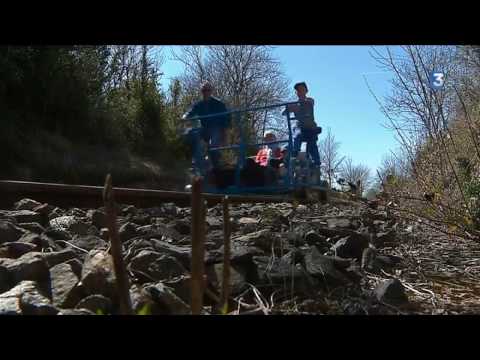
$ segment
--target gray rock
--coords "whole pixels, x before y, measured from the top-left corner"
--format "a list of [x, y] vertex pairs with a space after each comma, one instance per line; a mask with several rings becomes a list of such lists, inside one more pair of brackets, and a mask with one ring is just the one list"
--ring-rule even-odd
[[161, 217], [164, 213], [162, 208], [160, 207], [150, 207], [152, 208], [147, 208], [142, 210], [150, 216], [153, 217]]
[[36, 212], [35, 212], [28, 210], [19, 210], [15, 211], [11, 211], [8, 216], [13, 218], [15, 219], [17, 223], [26, 223], [33, 222], [42, 223], [44, 219], [42, 215]]
[[55, 315], [59, 310], [52, 306], [50, 300], [43, 294], [34, 281], [23, 281], [10, 290], [1, 294], [0, 295], [0, 314], [14, 314], [37, 315]]
[[355, 258], [359, 260], [361, 259], [364, 249], [368, 247], [369, 243], [368, 238], [364, 236], [357, 235], [355, 236], [351, 235], [337, 241], [332, 247], [331, 249], [335, 252], [336, 256], [343, 258]]
[[124, 206], [121, 210], [121, 214], [124, 216], [129, 215], [136, 215], [138, 213], [138, 209], [136, 209], [136, 207], [132, 205], [126, 205], [128, 206]]
[[186, 220], [177, 220], [176, 222], [175, 220], [171, 227], [181, 235], [190, 235], [191, 231], [191, 222]]
[[120, 241], [125, 242], [137, 236], [137, 230], [138, 226], [135, 224], [130, 222], [128, 222], [124, 224], [119, 228], [119, 233]]
[[171, 227], [161, 224], [154, 224], [142, 226], [137, 228], [137, 235], [144, 237], [157, 238], [162, 240], [171, 239], [176, 242], [182, 239], [182, 237], [175, 228]]
[[308, 293], [312, 290], [314, 284], [313, 283], [300, 264], [293, 264], [288, 257], [276, 258], [272, 259], [267, 256], [253, 257], [253, 261], [257, 268], [257, 284], [261, 284], [263, 289], [267, 289], [267, 286], [274, 290], [280, 287], [286, 291], [290, 291], [293, 285], [295, 292]]
[[89, 226], [87, 231], [87, 235], [94, 236], [100, 236], [100, 231], [95, 226], [91, 225], [92, 226]]
[[28, 198], [24, 198], [14, 204], [14, 209], [17, 210], [25, 210], [34, 211], [34, 209], [38, 207], [42, 204], [34, 200]]
[[223, 229], [223, 224], [219, 217], [209, 216], [207, 216], [206, 219], [207, 225], [208, 223], [208, 228], [212, 230], [219, 230]]
[[72, 234], [81, 235], [88, 235], [89, 226], [87, 223], [75, 217], [76, 216], [63, 216], [57, 217], [49, 221], [49, 225], [55, 230], [66, 231]]
[[[224, 234], [222, 230], [214, 230], [216, 231], [212, 231], [208, 232], [206, 236], [207, 242], [214, 244], [213, 248], [217, 249], [223, 245], [224, 243]], [[190, 244], [192, 240], [188, 238], [188, 244]]]
[[[401, 260], [400, 258], [390, 255], [376, 255], [373, 257], [368, 258], [368, 263], [362, 256], [362, 268], [365, 261], [367, 265], [363, 267], [371, 273], [380, 274], [382, 269], [389, 272], [396, 266], [400, 264]], [[372, 249], [368, 248], [364, 252], [364, 257], [368, 256], [366, 255], [367, 251]]]
[[155, 239], [154, 247], [156, 251], [167, 254], [176, 258], [185, 268], [189, 269], [191, 260], [191, 247], [187, 246], [178, 246], [170, 244], [164, 241], [160, 241]]
[[58, 247], [54, 241], [54, 240], [43, 234], [44, 235], [40, 235], [33, 233], [25, 233], [18, 241], [18, 242], [22, 242], [27, 244], [31, 244], [35, 245], [37, 251], [41, 251], [41, 250], [50, 248], [54, 250], [58, 250]]
[[19, 300], [17, 296], [3, 297], [1, 297], [5, 294], [1, 294], [0, 297], [0, 315], [20, 315], [21, 311], [19, 307]]
[[85, 291], [89, 295], [98, 294], [103, 295], [111, 299], [113, 299], [116, 295], [116, 285], [113, 267], [113, 263], [111, 257], [103, 251], [91, 250], [85, 260], [82, 270], [81, 282]]
[[404, 260], [403, 258], [398, 256], [392, 255], [379, 255], [378, 257], [377, 255], [377, 260], [386, 267], [393, 268], [393, 267], [401, 265]]
[[4, 266], [8, 272], [13, 285], [15, 285], [25, 280], [30, 280], [40, 282], [48, 281], [49, 276], [49, 272], [47, 264], [45, 260], [39, 257], [34, 253], [30, 252], [16, 259], [0, 259], [0, 266]]
[[173, 293], [173, 291], [161, 283], [153, 285], [148, 285], [142, 288], [139, 296], [134, 297], [133, 301], [134, 311], [137, 312], [144, 308], [145, 306], [149, 308], [148, 312], [152, 315], [185, 315], [190, 314], [190, 310], [189, 306]]
[[330, 219], [327, 219], [327, 226], [330, 228], [340, 228], [353, 229], [355, 228], [353, 224], [351, 219], [347, 218], [334, 218]]
[[63, 263], [70, 265], [72, 269], [72, 270], [78, 278], [81, 278], [82, 269], [83, 265], [81, 261], [77, 258], [73, 258]]
[[21, 314], [20, 303], [20, 297], [24, 292], [36, 290], [36, 284], [31, 281], [24, 281], [8, 291], [4, 292], [0, 294], [0, 315], [17, 315]]
[[81, 218], [86, 217], [87, 214], [86, 213], [84, 210], [77, 208], [72, 208], [68, 210], [67, 213], [68, 216], [73, 216], [77, 218]]
[[32, 209], [32, 211], [36, 212], [44, 216], [50, 220], [50, 215], [55, 209], [55, 207], [46, 203], [42, 204], [41, 204]]
[[16, 219], [10, 216], [10, 211], [4, 210], [0, 210], [0, 221], [8, 221], [16, 225], [17, 223]]
[[235, 239], [235, 242], [257, 247], [265, 251], [270, 252], [274, 243], [277, 239], [271, 232], [269, 229], [264, 229], [259, 231], [245, 235], [239, 237]]
[[35, 255], [45, 260], [46, 263], [49, 268], [76, 258], [77, 254], [73, 250], [67, 249], [65, 250], [53, 252], [43, 252], [35, 253]]
[[142, 250], [133, 258], [127, 268], [139, 278], [149, 282], [153, 281], [155, 282], [174, 278], [186, 273], [186, 269], [184, 267], [176, 258], [148, 250]]
[[4, 220], [0, 220], [0, 244], [2, 244], [8, 242], [16, 242], [25, 232], [10, 221]]
[[159, 240], [152, 239], [150, 240], [145, 239], [140, 237], [141, 238], [135, 238], [124, 244], [127, 248], [127, 253], [125, 257], [125, 262], [128, 263], [130, 262], [132, 258], [136, 256], [140, 251], [144, 250], [148, 250], [156, 252], [158, 252], [158, 250], [156, 250], [155, 245]]
[[179, 214], [180, 211], [178, 207], [173, 203], [164, 203], [166, 204], [162, 204], [161, 208], [162, 214], [163, 214], [175, 217]]
[[69, 308], [74, 307], [81, 299], [82, 295], [81, 287], [77, 286], [79, 282], [79, 279], [69, 264], [62, 263], [54, 266], [50, 270], [53, 305], [63, 308]]
[[[84, 235], [86, 236], [78, 235], [74, 235], [70, 242], [77, 247], [84, 250], [89, 251], [96, 249], [102, 249], [100, 248], [106, 249], [108, 245], [106, 241], [94, 235]], [[71, 246], [69, 244], [65, 244], [67, 248]], [[72, 247], [71, 247], [75, 251], [80, 251]]]
[[[247, 279], [247, 273], [242, 267], [238, 266], [234, 267], [230, 266], [230, 280], [229, 284], [230, 288], [230, 292], [233, 296], [239, 294], [248, 288]], [[214, 264], [206, 268], [206, 273], [208, 277], [209, 282], [216, 288], [218, 293], [221, 293], [223, 281], [223, 272], [224, 266], [222, 262], [218, 264]]]
[[330, 245], [326, 239], [326, 237], [319, 234], [314, 230], [307, 232], [304, 237], [305, 242], [309, 245], [311, 246], [315, 246], [322, 252], [327, 252], [330, 247]]
[[96, 314], [89, 310], [85, 309], [63, 309], [56, 315], [96, 315]]
[[24, 293], [20, 296], [19, 305], [23, 316], [24, 315], [56, 315], [59, 311], [56, 307], [52, 305], [50, 300], [46, 297], [41, 294], [37, 291], [29, 291]]
[[27, 257], [32, 258], [36, 258], [40, 259], [45, 262], [49, 269], [50, 268], [58, 264], [60, 264], [76, 257], [78, 255], [74, 251], [70, 250], [64, 250], [60, 251], [42, 252], [37, 251], [33, 251], [28, 253], [24, 255], [17, 260]]
[[373, 238], [373, 243], [375, 247], [380, 248], [386, 245], [393, 243], [395, 239], [395, 231], [393, 230], [389, 230], [391, 231], [377, 233], [376, 237]]
[[353, 230], [345, 228], [331, 228], [319, 226], [317, 229], [318, 234], [322, 235], [328, 238], [339, 237], [345, 237], [351, 235], [356, 235], [356, 232]]
[[300, 247], [305, 245], [306, 244], [304, 235], [300, 232], [294, 231], [288, 231], [286, 232], [281, 234], [286, 236], [288, 243], [295, 247]]
[[10, 276], [8, 271], [6, 267], [2, 266], [0, 266], [0, 294], [10, 289], [11, 288], [10, 284], [11, 284]]
[[107, 228], [101, 228], [100, 231], [100, 238], [106, 241], [109, 241], [109, 229]]
[[404, 288], [401, 282], [397, 279], [390, 279], [383, 282], [378, 285], [375, 290], [375, 293], [377, 300], [392, 305], [402, 305], [408, 303], [408, 297], [405, 292]]
[[242, 217], [237, 221], [239, 225], [247, 225], [252, 224], [257, 225], [259, 222], [259, 220], [255, 218], [247, 217]]
[[[230, 259], [232, 264], [251, 264], [254, 256], [260, 256], [264, 254], [263, 251], [255, 247], [245, 245], [236, 243], [231, 243], [230, 253], [231, 253]], [[220, 262], [223, 257], [224, 249], [223, 245], [218, 252], [220, 256], [218, 259]]]
[[50, 221], [64, 216], [64, 211], [61, 209], [57, 207], [52, 209], [48, 212], [48, 218]]
[[37, 247], [36, 245], [27, 243], [17, 242], [11, 242], [7, 243], [4, 243], [4, 244], [0, 246], [0, 257], [16, 259], [29, 252], [34, 251]]
[[45, 230], [44, 234], [55, 241], [58, 240], [67, 241], [71, 240], [72, 237], [67, 231], [50, 227], [49, 227]]
[[41, 233], [45, 232], [45, 228], [38, 223], [37, 223], [31, 222], [33, 223], [22, 223], [18, 224], [18, 228], [19, 227], [30, 232], [31, 232], [38, 234], [43, 234]]
[[368, 247], [363, 250], [361, 262], [361, 268], [365, 270], [373, 273], [377, 273], [379, 270], [376, 260], [377, 257], [376, 252], [373, 248], [369, 247]]
[[148, 215], [142, 214], [138, 214], [134, 216], [131, 216], [130, 221], [135, 224], [139, 226], [142, 226], [150, 224], [150, 219], [151, 219]]
[[107, 220], [106, 215], [104, 212], [97, 210], [93, 209], [88, 211], [86, 217], [91, 221], [93, 225], [99, 229], [106, 228], [107, 226]]
[[162, 283], [169, 288], [171, 288], [175, 294], [187, 304], [189, 304], [191, 300], [191, 284], [189, 275], [183, 275], [176, 278], [164, 281]]
[[374, 220], [372, 223], [372, 224], [377, 230], [384, 231], [385, 229], [386, 222], [381, 220]]
[[348, 284], [350, 280], [344, 272], [345, 267], [349, 265], [350, 261], [346, 264], [336, 260], [335, 258], [330, 257], [320, 254], [316, 248], [312, 248], [311, 251], [306, 254], [304, 260], [306, 272], [313, 277], [318, 279], [321, 285], [336, 286]]
[[105, 315], [111, 313], [112, 307], [112, 303], [109, 299], [104, 296], [100, 295], [91, 295], [84, 298], [76, 305], [75, 309], [85, 309], [90, 311], [96, 314], [101, 314]]

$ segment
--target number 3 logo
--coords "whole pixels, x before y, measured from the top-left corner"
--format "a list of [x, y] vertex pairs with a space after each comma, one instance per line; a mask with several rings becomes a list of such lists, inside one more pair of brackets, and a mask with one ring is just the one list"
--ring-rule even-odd
[[430, 84], [433, 89], [439, 89], [443, 87], [445, 81], [444, 78], [444, 73], [440, 72], [435, 72], [435, 71], [431, 73], [430, 80]]

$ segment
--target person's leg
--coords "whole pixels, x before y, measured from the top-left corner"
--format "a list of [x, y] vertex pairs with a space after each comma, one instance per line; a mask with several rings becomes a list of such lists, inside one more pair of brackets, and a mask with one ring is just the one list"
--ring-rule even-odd
[[[210, 134], [211, 134], [210, 141], [210, 147], [214, 148], [224, 146], [225, 142], [225, 129], [223, 128], [213, 128], [215, 129], [211, 129]], [[217, 168], [218, 166], [219, 168], [221, 156], [220, 151], [210, 151], [209, 153], [212, 163], [213, 167]]]
[[317, 144], [317, 139], [318, 139], [317, 135], [312, 133], [311, 135], [310, 133], [307, 139], [307, 152], [311, 158], [312, 161], [315, 166], [316, 167], [320, 166], [320, 159], [319, 152]]
[[293, 134], [294, 139], [293, 140], [293, 146], [292, 157], [297, 157], [299, 152], [300, 152], [302, 143], [304, 141], [303, 139], [303, 135], [300, 129], [296, 129]]
[[191, 129], [185, 136], [185, 140], [190, 146], [192, 158], [192, 164], [193, 168], [201, 169], [203, 164], [202, 159], [202, 155], [201, 142], [202, 140], [200, 132], [196, 129]]
[[311, 169], [312, 173], [311, 172], [312, 177], [310, 181], [313, 181], [313, 183], [318, 184], [320, 183], [320, 158], [318, 149], [317, 142], [318, 137], [316, 133], [312, 133], [308, 138], [307, 143], [307, 151], [310, 157], [313, 164], [313, 169]]

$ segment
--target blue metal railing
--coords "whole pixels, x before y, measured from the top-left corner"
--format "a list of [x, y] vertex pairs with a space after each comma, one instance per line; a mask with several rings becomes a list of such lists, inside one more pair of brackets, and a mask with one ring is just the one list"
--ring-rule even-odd
[[[267, 191], [279, 191], [281, 187], [291, 189], [294, 185], [293, 166], [290, 161], [293, 148], [292, 132], [291, 121], [296, 120], [289, 111], [284, 111], [281, 116], [286, 116], [288, 128], [288, 139], [266, 143], [265, 142], [252, 144], [246, 144], [243, 126], [240, 122], [240, 114], [250, 112], [273, 109], [286, 106], [300, 104], [299, 100], [293, 102], [287, 102], [270, 105], [254, 107], [242, 109], [231, 110], [224, 112], [200, 116], [184, 117], [185, 121], [197, 121], [203, 119], [227, 115], [234, 115], [233, 120], [237, 122], [240, 138], [240, 144], [235, 144], [224, 146], [209, 148], [207, 152], [228, 150], [232, 149], [238, 152], [238, 159], [235, 171], [235, 186], [237, 191], [241, 189], [240, 173], [245, 163], [246, 151], [248, 146], [260, 147], [261, 146], [288, 143], [287, 148], [287, 154], [284, 161], [287, 172], [284, 178], [283, 186], [276, 186], [257, 188], [245, 188], [245, 190], [252, 191], [258, 191], [261, 189]], [[200, 159], [202, 154], [195, 154], [195, 159]], [[200, 165], [199, 171], [204, 172]], [[214, 189], [210, 189], [211, 193], [216, 191]], [[197, 145], [197, 151], [200, 151]]]
[[[296, 102], [290, 102], [280, 103], [272, 105], [261, 106], [243, 109], [230, 110], [225, 112], [199, 116], [186, 117], [184, 120], [191, 121], [199, 120], [203, 119], [208, 118], [233, 114], [249, 112], [256, 111], [265, 110], [292, 105], [297, 105], [302, 103], [298, 101], [294, 101]], [[290, 118], [290, 120], [294, 120], [294, 118]]]

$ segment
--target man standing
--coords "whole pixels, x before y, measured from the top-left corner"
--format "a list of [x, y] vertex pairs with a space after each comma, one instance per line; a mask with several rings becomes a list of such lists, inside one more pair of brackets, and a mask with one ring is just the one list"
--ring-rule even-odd
[[[230, 126], [231, 120], [228, 114], [221, 115], [200, 119], [201, 126], [200, 137], [207, 143], [208, 148], [224, 146], [226, 138], [226, 129]], [[202, 99], [193, 105], [193, 107], [182, 117], [186, 119], [197, 116], [202, 116], [218, 114], [227, 112], [227, 107], [222, 101], [212, 96], [214, 88], [209, 82], [204, 82], [200, 88]], [[219, 151], [210, 151], [209, 154], [213, 167], [218, 168], [220, 164], [220, 155]]]

